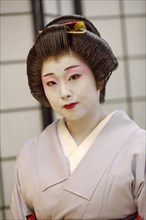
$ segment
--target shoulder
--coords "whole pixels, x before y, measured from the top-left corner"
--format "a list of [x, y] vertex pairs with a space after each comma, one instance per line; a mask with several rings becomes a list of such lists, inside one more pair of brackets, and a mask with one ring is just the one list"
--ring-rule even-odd
[[119, 131], [119, 136], [124, 136], [125, 134], [126, 140], [126, 145], [134, 151], [141, 151], [144, 153], [146, 145], [145, 144], [146, 131], [144, 129], [140, 128], [138, 124], [127, 115], [127, 113], [121, 110], [117, 110], [113, 117], [112, 121], [114, 121], [114, 126], [113, 126], [115, 130]]
[[25, 142], [21, 149], [20, 148], [20, 152], [17, 158], [20, 160], [20, 159], [30, 157], [33, 155], [35, 156], [38, 150], [38, 149], [43, 148], [44, 145], [49, 144], [49, 143], [53, 137], [54, 136], [56, 136], [57, 132], [57, 128], [58, 120], [55, 121], [48, 126], [38, 135], [32, 138]]
[[135, 135], [138, 136], [143, 137], [145, 135], [146, 131], [144, 129], [140, 128], [138, 124], [132, 119], [131, 119], [125, 111], [121, 110], [117, 110], [114, 115], [114, 117], [115, 117], [117, 121], [116, 121], [119, 127], [122, 127], [124, 129], [130, 127], [128, 128], [133, 128]]
[[133, 139], [134, 138], [136, 142], [143, 143], [145, 143], [146, 131], [144, 129], [138, 128], [133, 135]]

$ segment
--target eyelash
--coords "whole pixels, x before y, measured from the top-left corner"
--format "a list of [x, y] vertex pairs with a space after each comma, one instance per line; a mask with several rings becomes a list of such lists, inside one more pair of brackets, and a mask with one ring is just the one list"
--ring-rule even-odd
[[74, 74], [69, 77], [69, 81], [72, 80], [76, 80], [80, 78], [82, 76], [78, 74]]
[[[69, 77], [69, 81], [74, 80], [76, 80], [80, 78], [82, 76], [78, 74], [74, 74]], [[46, 85], [50, 87], [51, 87], [57, 84], [55, 81], [49, 81], [49, 83], [48, 81]]]
[[49, 86], [50, 87], [55, 85], [57, 83], [53, 81], [49, 81], [48, 83], [47, 81], [47, 86]]

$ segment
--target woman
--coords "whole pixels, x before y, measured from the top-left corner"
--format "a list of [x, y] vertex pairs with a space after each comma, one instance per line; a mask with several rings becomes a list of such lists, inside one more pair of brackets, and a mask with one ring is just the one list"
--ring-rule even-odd
[[117, 67], [118, 63], [111, 49], [104, 39], [102, 39], [99, 33], [92, 23], [82, 16], [73, 15], [59, 17], [48, 24], [39, 34], [27, 57], [27, 68], [28, 80], [32, 95], [45, 106], [50, 106], [63, 117], [55, 121], [50, 125], [38, 136], [28, 141], [22, 149], [16, 161], [16, 170], [13, 194], [12, 197], [11, 212], [14, 219], [40, 219], [44, 220], [69, 219], [133, 219], [146, 217], [144, 204], [145, 194], [144, 190], [145, 184], [145, 154], [144, 131], [122, 111], [118, 110], [108, 114], [102, 109], [102, 104], [105, 100], [105, 90], [107, 82], [111, 74]]

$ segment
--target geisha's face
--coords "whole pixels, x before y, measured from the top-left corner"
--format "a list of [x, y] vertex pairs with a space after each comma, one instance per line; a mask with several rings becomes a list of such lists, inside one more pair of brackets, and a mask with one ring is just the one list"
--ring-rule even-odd
[[67, 55], [63, 55], [57, 59], [52, 58], [47, 60], [43, 63], [42, 70], [42, 81], [45, 94], [53, 110], [62, 116], [67, 120], [78, 120], [84, 117], [86, 117], [90, 114], [94, 114], [94, 110], [97, 111], [97, 105], [99, 105], [99, 91], [97, 91], [96, 84], [94, 77], [89, 67], [83, 62], [74, 55], [69, 54]]

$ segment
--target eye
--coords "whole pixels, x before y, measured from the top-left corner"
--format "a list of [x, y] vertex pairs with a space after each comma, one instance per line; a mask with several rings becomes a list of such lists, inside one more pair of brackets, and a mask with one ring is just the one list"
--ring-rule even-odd
[[80, 78], [82, 76], [78, 74], [74, 74], [69, 77], [69, 81], [72, 80], [76, 80]]
[[50, 87], [54, 86], [55, 84], [56, 86], [56, 82], [53, 81], [49, 81], [49, 83], [48, 81], [46, 85]]

